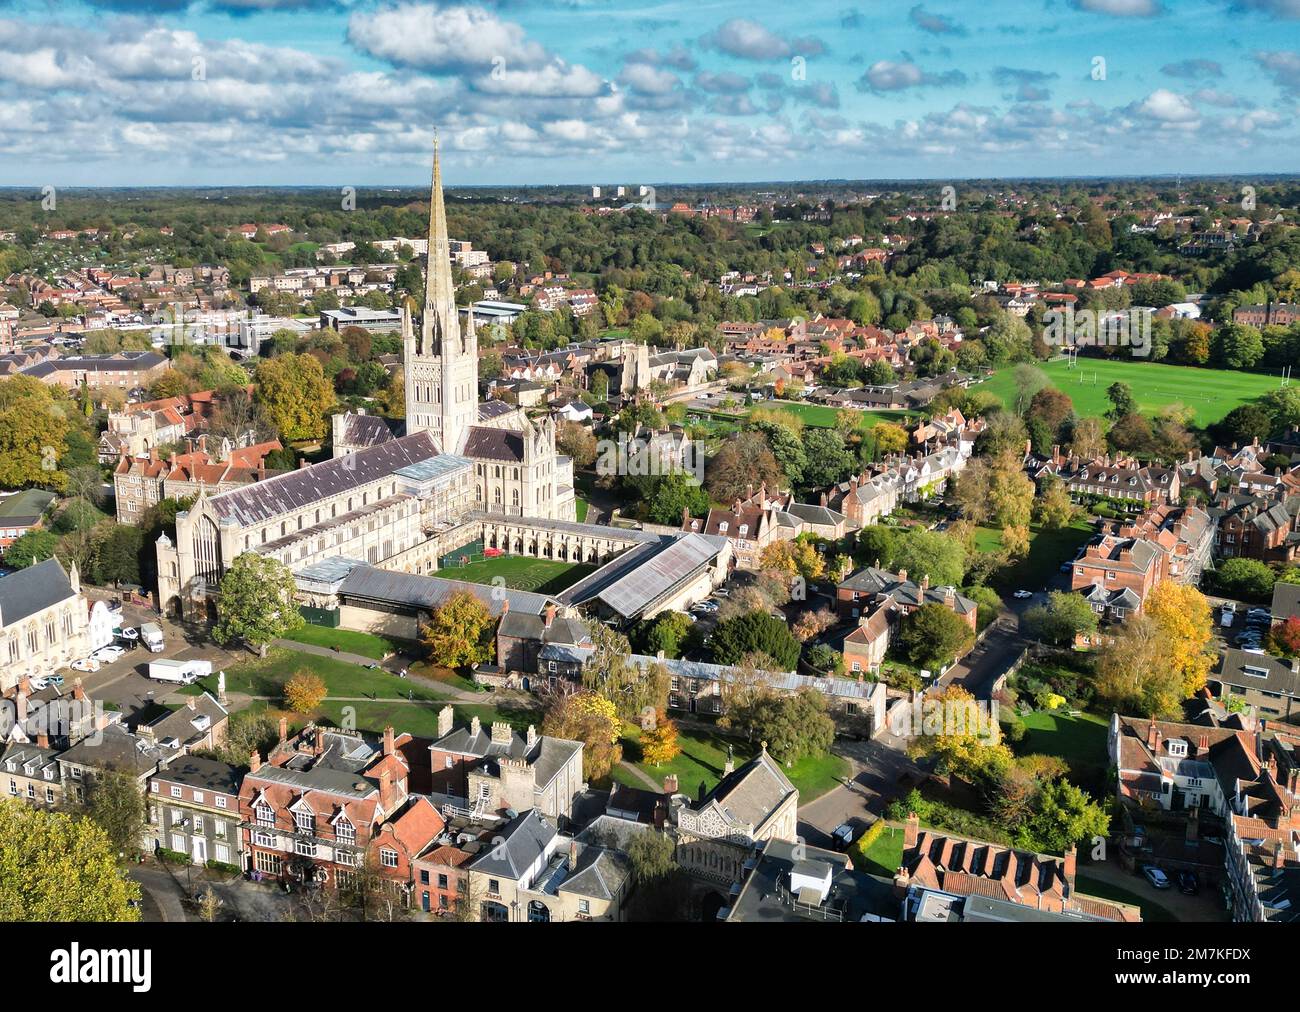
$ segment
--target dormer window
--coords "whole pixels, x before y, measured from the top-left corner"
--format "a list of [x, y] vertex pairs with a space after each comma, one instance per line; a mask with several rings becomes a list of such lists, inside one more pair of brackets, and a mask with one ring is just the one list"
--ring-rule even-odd
[[726, 534], [729, 526], [726, 521], [719, 522], [719, 527], [718, 529], [720, 534]]
[[741, 538], [745, 537], [747, 533], [748, 529], [748, 524], [741, 524], [738, 529], [738, 533]]
[[345, 818], [341, 818], [335, 825], [336, 838], [341, 842], [354, 843], [356, 838], [356, 834], [355, 827]]
[[274, 828], [275, 822], [275, 818], [273, 809], [263, 801], [259, 801], [254, 807], [256, 821], [259, 826], [270, 827]]
[[1168, 752], [1171, 757], [1182, 758], [1187, 756], [1188, 749], [1185, 741], [1176, 739], [1172, 739], [1167, 742]]

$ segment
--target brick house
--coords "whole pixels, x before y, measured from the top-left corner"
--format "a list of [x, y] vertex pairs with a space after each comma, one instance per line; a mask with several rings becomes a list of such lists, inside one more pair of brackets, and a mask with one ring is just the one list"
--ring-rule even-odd
[[239, 867], [241, 843], [239, 793], [242, 771], [218, 760], [183, 754], [161, 768], [149, 778], [147, 795], [148, 835], [155, 848], [189, 855], [193, 863], [203, 865], [210, 861]]
[[446, 821], [442, 814], [426, 796], [411, 796], [404, 807], [377, 827], [369, 843], [367, 857], [374, 861], [375, 866], [383, 877], [401, 886], [408, 896], [414, 891], [418, 876], [416, 865], [420, 858], [435, 846], [446, 825]]
[[288, 739], [286, 721], [281, 720], [281, 740], [270, 752], [265, 763], [255, 751], [240, 789], [239, 804], [246, 867], [264, 877], [320, 882], [331, 887], [347, 883], [361, 863], [382, 822], [400, 810], [407, 799], [410, 765], [399, 749], [411, 739], [387, 728], [380, 743], [356, 732], [308, 726], [295, 739]]
[[1042, 458], [1033, 453], [1031, 444], [1025, 443], [1025, 470], [1041, 489], [1045, 481], [1054, 477], [1063, 482], [1073, 497], [1098, 497], [1143, 502], [1152, 506], [1169, 503], [1177, 504], [1180, 499], [1180, 477], [1178, 469], [1152, 464], [1144, 464], [1133, 458], [1107, 455], [1090, 461], [1062, 454], [1058, 446], [1053, 446], [1051, 457]]

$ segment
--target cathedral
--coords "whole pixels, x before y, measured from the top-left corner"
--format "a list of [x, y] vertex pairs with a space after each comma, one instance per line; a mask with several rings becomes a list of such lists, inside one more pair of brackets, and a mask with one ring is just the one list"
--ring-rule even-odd
[[211, 612], [212, 594], [236, 556], [247, 550], [276, 557], [297, 574], [331, 561], [415, 572], [436, 570], [440, 555], [474, 540], [486, 519], [514, 517], [549, 522], [574, 521], [575, 501], [572, 459], [556, 453], [554, 423], [548, 416], [534, 422], [519, 408], [497, 401], [479, 403], [477, 338], [471, 312], [463, 328], [455, 302], [439, 157], [434, 151], [425, 300], [418, 326], [404, 306], [402, 326], [406, 408], [405, 423], [354, 411], [332, 417], [333, 459], [214, 495], [201, 488], [193, 507], [177, 515], [176, 542], [164, 535], [157, 542], [159, 607], [167, 614], [196, 620]]

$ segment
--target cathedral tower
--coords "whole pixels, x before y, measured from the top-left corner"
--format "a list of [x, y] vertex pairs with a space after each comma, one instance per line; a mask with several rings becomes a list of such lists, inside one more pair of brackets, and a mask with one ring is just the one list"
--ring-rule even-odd
[[431, 431], [443, 452], [458, 453], [470, 427], [477, 422], [478, 374], [477, 341], [472, 319], [463, 332], [460, 327], [453, 283], [439, 157], [435, 139], [424, 309], [418, 332], [404, 309], [403, 331], [407, 433]]

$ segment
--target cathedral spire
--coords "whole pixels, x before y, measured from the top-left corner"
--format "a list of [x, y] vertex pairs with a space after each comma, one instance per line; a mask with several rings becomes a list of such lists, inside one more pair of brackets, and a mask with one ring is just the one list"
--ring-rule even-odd
[[455, 300], [455, 294], [450, 265], [450, 254], [437, 139], [435, 134], [424, 310], [422, 326], [422, 353], [437, 354], [449, 346], [458, 350], [460, 337]]

